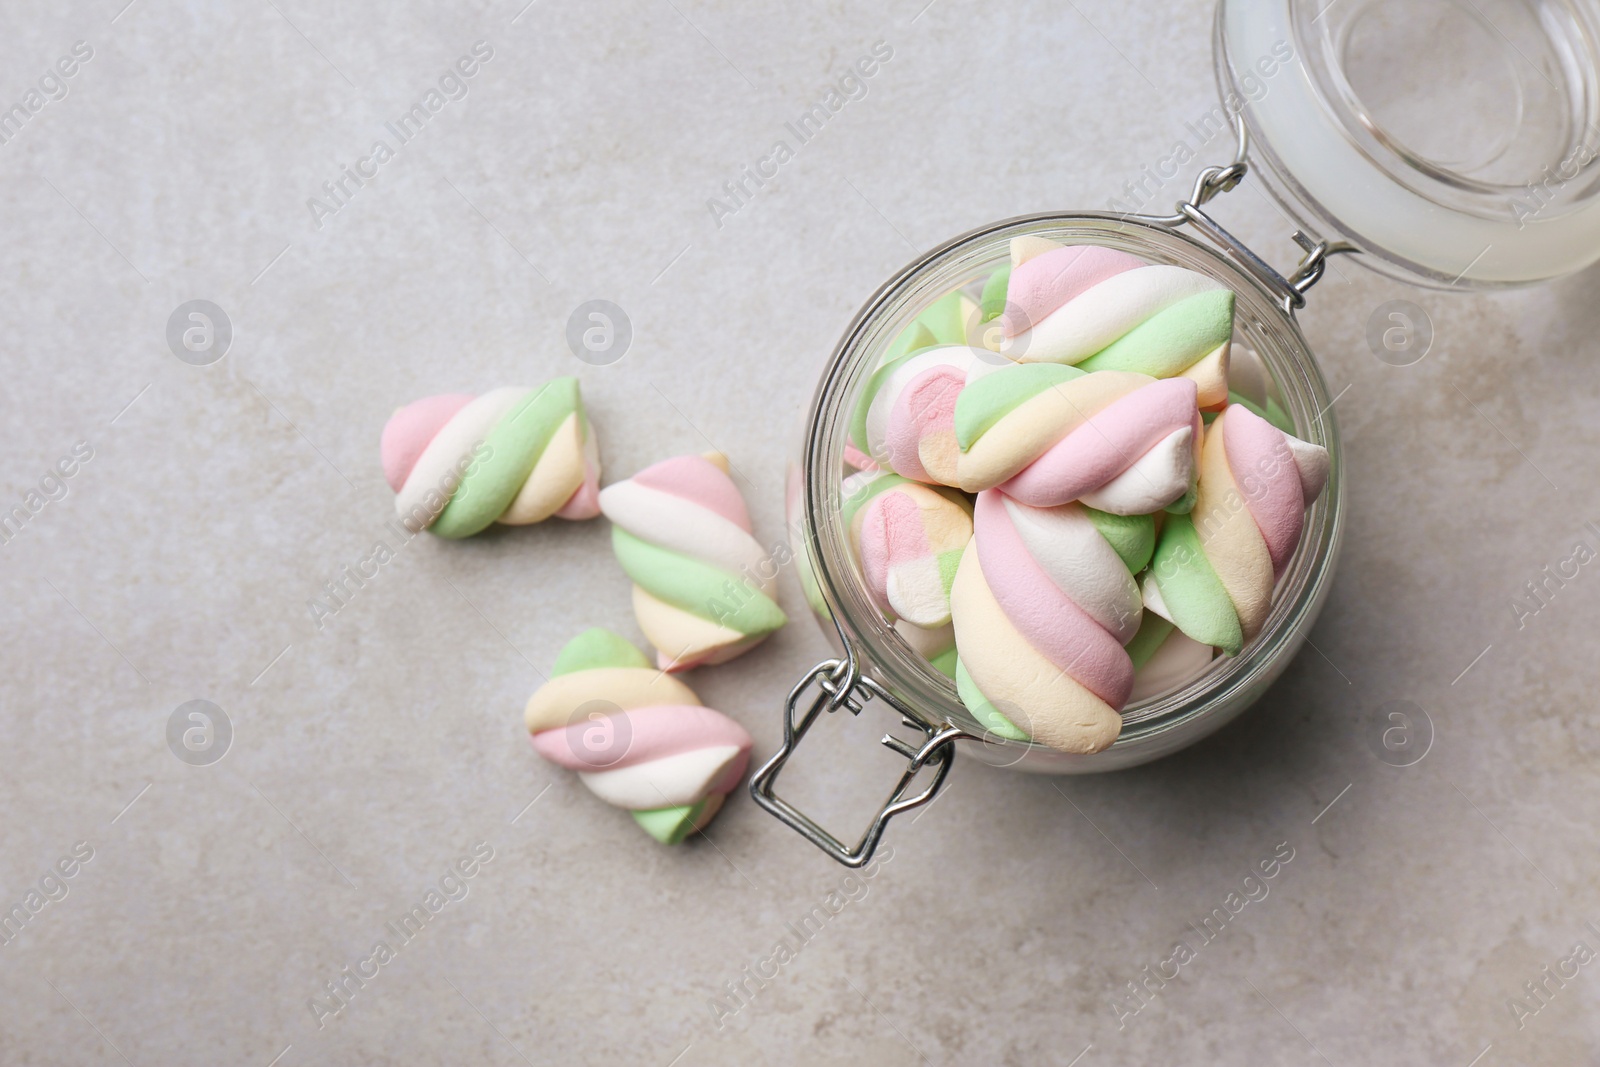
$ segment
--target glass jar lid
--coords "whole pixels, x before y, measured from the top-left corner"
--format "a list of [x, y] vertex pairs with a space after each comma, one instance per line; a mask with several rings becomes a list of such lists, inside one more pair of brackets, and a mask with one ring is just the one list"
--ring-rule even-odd
[[1401, 5], [1373, 0], [1220, 0], [1216, 25], [1217, 72], [1225, 109], [1242, 117], [1250, 135], [1252, 159], [1269, 189], [1297, 221], [1322, 237], [1343, 239], [1366, 253], [1366, 265], [1401, 280], [1437, 286], [1501, 287], [1537, 283], [1580, 270], [1600, 258], [1600, 5], [1592, 0], [1414, 0]]

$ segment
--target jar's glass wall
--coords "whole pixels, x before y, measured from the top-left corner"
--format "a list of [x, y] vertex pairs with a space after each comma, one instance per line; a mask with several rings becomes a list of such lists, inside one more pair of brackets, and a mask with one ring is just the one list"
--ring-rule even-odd
[[1136, 220], [1102, 215], [1041, 215], [1007, 221], [956, 239], [900, 273], [875, 294], [848, 329], [818, 388], [799, 465], [790, 477], [788, 503], [807, 598], [815, 611], [857, 654], [863, 669], [934, 724], [952, 723], [980, 737], [987, 733], [959, 701], [953, 683], [902, 640], [869, 599], [843, 523], [841, 486], [849, 424], [864, 386], [890, 344], [929, 304], [958, 288], [980, 284], [1008, 258], [1011, 238], [1032, 233], [1065, 243], [1095, 243], [1126, 251], [1152, 262], [1177, 264], [1218, 278], [1236, 291], [1235, 344], [1259, 354], [1277, 400], [1293, 422], [1296, 436], [1328, 448], [1334, 459], [1327, 488], [1309, 513], [1302, 542], [1278, 585], [1273, 611], [1260, 636], [1236, 658], [1216, 660], [1204, 674], [1166, 696], [1130, 704], [1124, 711], [1123, 733], [1111, 748], [1090, 756], [1068, 755], [1028, 741], [966, 746], [969, 754], [989, 762], [1060, 773], [1108, 770], [1151, 760], [1193, 742], [1226, 722], [1256, 699], [1288, 662], [1320, 609], [1337, 555], [1342, 497], [1338, 434], [1328, 389], [1292, 319], [1244, 273], [1218, 253], [1183, 234]]

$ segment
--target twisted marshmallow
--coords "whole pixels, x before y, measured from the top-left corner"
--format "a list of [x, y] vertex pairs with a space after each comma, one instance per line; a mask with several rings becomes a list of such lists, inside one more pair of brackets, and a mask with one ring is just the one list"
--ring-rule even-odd
[[[948, 408], [964, 381], [964, 370], [937, 372], [943, 365], [956, 366], [957, 353], [921, 362], [895, 377], [913, 357], [931, 348], [966, 347], [979, 335], [981, 308], [959, 289], [935, 301], [894, 339], [864, 386], [850, 425], [847, 454], [858, 469], [867, 469], [858, 459], [867, 459], [917, 480], [951, 482], [927, 471], [927, 462], [939, 470], [942, 456], [953, 458], [953, 449], [939, 440], [940, 412], [944, 413], [942, 429], [948, 432]], [[936, 371], [934, 378], [917, 383], [892, 421], [895, 400], [927, 371]], [[891, 378], [895, 378], [893, 395], [880, 399], [880, 395]], [[922, 437], [931, 437], [925, 458]], [[896, 461], [886, 462], [892, 447]], [[891, 422], [895, 436], [890, 444]]]
[[972, 508], [960, 494], [938, 490], [887, 472], [852, 476], [843, 486], [842, 516], [861, 567], [866, 588], [877, 607], [891, 619], [903, 620], [924, 630], [936, 630], [950, 623], [950, 589], [961, 555], [973, 534]]
[[1078, 500], [1096, 509], [1120, 515], [1146, 514], [1165, 508], [1184, 511], [1190, 503], [1202, 429], [1194, 381], [1184, 378], [1158, 379], [1128, 371], [1085, 372], [1079, 368], [1048, 364], [1016, 364], [978, 373], [962, 391], [955, 405], [954, 427], [960, 452], [957, 462], [958, 483], [964, 491], [977, 492], [997, 487], [1020, 502], [1044, 508]]
[[581, 781], [603, 801], [629, 810], [644, 830], [660, 842], [674, 845], [709, 822], [744, 776], [753, 741], [744, 728], [720, 713], [702, 706], [694, 692], [676, 678], [657, 670], [635, 646], [610, 631], [592, 628], [569, 643], [558, 658], [550, 680], [532, 695], [524, 713], [535, 751], [545, 759], [579, 773]]
[[958, 658], [953, 624], [948, 623], [939, 627], [925, 629], [900, 618], [894, 622], [894, 630], [911, 648], [927, 660], [934, 669], [952, 679], [957, 679]]
[[599, 514], [597, 495], [600, 470], [597, 443], [583, 406], [576, 378], [559, 378], [538, 389], [505, 386], [478, 397], [456, 393], [429, 397], [398, 409], [386, 424], [381, 439], [381, 456], [387, 482], [396, 492], [396, 509], [410, 529], [430, 528], [437, 535], [450, 538], [468, 537], [496, 522], [511, 525], [535, 524], [553, 515], [567, 519], [589, 519]]
[[863, 427], [868, 454], [877, 465], [919, 482], [955, 485], [959, 450], [954, 429], [955, 408], [969, 375], [986, 353], [964, 345], [927, 347], [879, 367], [868, 387], [872, 392]]
[[673, 671], [725, 662], [752, 648], [787, 621], [775, 600], [777, 566], [753, 536], [746, 504], [727, 472], [727, 458], [713, 452], [707, 456], [687, 455], [663, 461], [599, 492], [599, 507], [612, 522], [614, 553], [634, 584], [633, 603], [638, 623], [657, 652], [661, 669]]
[[1169, 516], [1143, 589], [1146, 607], [1173, 622], [1189, 637], [1233, 655], [1261, 631], [1270, 609], [1273, 591], [1302, 537], [1306, 510], [1326, 485], [1330, 462], [1327, 450], [1288, 435], [1242, 405], [1230, 403], [1206, 431], [1196, 503], [1191, 516]]
[[[1285, 432], [1292, 434], [1294, 428], [1292, 420], [1274, 395], [1276, 391], [1270, 374], [1260, 356], [1252, 349], [1236, 343], [1231, 350], [1228, 380], [1228, 403], [1242, 405]], [[1215, 413], [1208, 413], [1208, 418], [1215, 418]]]
[[886, 351], [881, 362], [887, 363], [923, 348], [939, 345], [959, 345], [971, 343], [980, 323], [982, 313], [979, 305], [958, 288], [931, 303], [895, 340]]
[[1076, 365], [1090, 371], [1109, 370], [1134, 371], [1158, 378], [1184, 377], [1196, 382], [1199, 406], [1208, 407], [1226, 401], [1229, 349], [1233, 326], [1234, 293], [1217, 280], [1182, 267], [1147, 263], [1132, 254], [1093, 245], [1060, 246], [1039, 238], [1019, 238], [1013, 242], [1013, 262], [1001, 324], [1000, 353], [1018, 362]]
[[1128, 700], [1132, 703], [1162, 696], [1186, 684], [1205, 671], [1212, 661], [1215, 653], [1212, 647], [1195, 641], [1176, 628], [1170, 621], [1151, 611], [1145, 611], [1139, 632], [1126, 648], [1135, 668], [1134, 684]]
[[978, 495], [974, 537], [963, 556], [951, 594], [958, 656], [958, 691], [971, 711], [1002, 737], [1028, 737], [1066, 752], [1091, 753], [1107, 748], [1121, 732], [1120, 712], [1132, 690], [1135, 668], [1124, 646], [1139, 632], [1142, 611], [1135, 573], [1145, 565], [1154, 543], [1153, 521], [1147, 516], [1124, 518], [1099, 513], [1078, 504], [1036, 509], [992, 490]]
[[[999, 318], [1004, 311], [1010, 276], [1014, 268], [1013, 264], [1008, 262], [1002, 265], [991, 274], [982, 287], [980, 301], [980, 319], [982, 323], [987, 324]], [[1012, 243], [1012, 254], [1015, 258], [1019, 252], [1018, 242], [1014, 239]], [[984, 331], [984, 337], [988, 338], [988, 331]]]

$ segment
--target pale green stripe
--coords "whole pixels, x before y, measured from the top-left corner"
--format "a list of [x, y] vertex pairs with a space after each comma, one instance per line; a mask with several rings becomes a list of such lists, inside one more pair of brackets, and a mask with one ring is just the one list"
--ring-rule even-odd
[[968, 301], [960, 290], [955, 290], [936, 301], [917, 317], [916, 321], [925, 325], [934, 337], [936, 344], [966, 345], [967, 341], [966, 332], [967, 323], [963, 319], [963, 306]]
[[[1264, 419], [1285, 433], [1294, 436], [1295, 430], [1292, 420], [1284, 409], [1270, 396], [1264, 408], [1253, 401], [1231, 390], [1228, 395], [1229, 404], [1238, 404]], [[1202, 412], [1205, 425], [1209, 426], [1221, 412]]]
[[1077, 365], [1087, 371], [1112, 370], [1135, 371], [1159, 378], [1176, 376], [1228, 340], [1232, 333], [1234, 298], [1232, 290], [1218, 289], [1191, 296], [1149, 318], [1108, 346]]
[[763, 593], [738, 576], [647, 542], [618, 527], [613, 527], [613, 548], [620, 563], [633, 582], [661, 601], [749, 636], [768, 634], [782, 627], [787, 620], [781, 608]]
[[1189, 514], [1197, 501], [1197, 494], [1198, 488], [1197, 484], [1191, 484], [1182, 497], [1161, 509], [1170, 514]]
[[1150, 611], [1144, 611], [1140, 627], [1135, 636], [1125, 647], [1135, 669], [1142, 669], [1160, 646], [1175, 628], [1173, 623]]
[[955, 677], [958, 693], [964, 704], [979, 722], [996, 736], [1011, 740], [1030, 740], [1029, 735], [1016, 726], [985, 697], [971, 678], [962, 661], [958, 658], [955, 669]]
[[966, 546], [941, 553], [936, 557], [943, 591], [946, 597], [950, 595], [957, 570]]
[[885, 351], [882, 362], [886, 364], [926, 348], [941, 343], [920, 317], [904, 328]]
[[1008, 292], [1009, 279], [1012, 272], [1012, 266], [1008, 261], [989, 276], [982, 290], [980, 305], [982, 313], [981, 321], [986, 323], [998, 317], [1003, 313]]
[[562, 421], [582, 407], [576, 378], [555, 379], [517, 404], [485, 437], [488, 454], [463, 477], [457, 489], [430, 529], [440, 537], [459, 538], [473, 535], [488, 527], [508, 508], [522, 488]]
[[586, 631], [569, 641], [557, 657], [552, 673], [554, 677], [585, 670], [611, 668], [649, 668], [653, 665], [642, 652], [628, 640], [609, 630], [597, 627]]
[[832, 620], [832, 614], [819, 586], [815, 569], [811, 563], [810, 550], [804, 534], [800, 534], [791, 542], [795, 554], [796, 568], [805, 600], [814, 613], [824, 622]]
[[[1245, 408], [1263, 419], [1267, 419], [1267, 413], [1265, 409], [1248, 398], [1230, 389], [1228, 393], [1228, 403], [1237, 404]], [[1221, 412], [1206, 412], [1207, 424]]]
[[1045, 391], [1082, 376], [1085, 372], [1079, 368], [1049, 363], [1034, 363], [1008, 366], [972, 381], [958, 395], [954, 415], [954, 426], [959, 447], [964, 452], [1007, 414], [1031, 398]]
[[1220, 648], [1229, 655], [1237, 655], [1243, 644], [1242, 628], [1235, 606], [1202, 550], [1192, 519], [1187, 515], [1173, 515], [1167, 519], [1150, 568], [1150, 574], [1179, 629], [1195, 640]]
[[694, 824], [709, 802], [709, 797], [691, 805], [684, 805], [648, 810], [637, 810], [630, 813], [638, 824], [653, 838], [662, 844], [673, 845], [681, 843], [693, 830]]
[[1136, 574], [1148, 564], [1155, 547], [1155, 533], [1153, 516], [1147, 515], [1119, 516], [1085, 506], [1085, 512], [1100, 534], [1114, 549], [1130, 572]]

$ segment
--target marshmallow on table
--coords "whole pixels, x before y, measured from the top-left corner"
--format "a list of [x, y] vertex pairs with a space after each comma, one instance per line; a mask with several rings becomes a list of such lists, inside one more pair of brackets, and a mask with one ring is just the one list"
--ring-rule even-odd
[[1100, 513], [1076, 503], [1038, 509], [989, 489], [977, 497], [974, 536], [964, 554], [952, 590], [953, 623], [958, 652], [957, 689], [968, 709], [996, 735], [1016, 739], [1029, 738], [1066, 752], [1093, 753], [1108, 747], [1121, 732], [1120, 712], [1133, 690], [1135, 668], [1125, 647], [1140, 631], [1142, 608], [1135, 573], [1146, 565], [1154, 545], [1154, 521], [1148, 516], [1123, 517]]
[[704, 705], [681, 680], [654, 667], [636, 647], [613, 632], [596, 628], [577, 636], [561, 652], [549, 681], [530, 697], [524, 719], [538, 755], [577, 773], [588, 788], [606, 802], [629, 810], [641, 827], [659, 842], [673, 845], [708, 824], [744, 776], [753, 741], [741, 725]]
[[660, 668], [671, 671], [726, 662], [755, 646], [788, 621], [775, 599], [777, 564], [753, 537], [746, 504], [728, 473], [727, 459], [717, 452], [666, 459], [600, 491], [599, 507], [613, 523], [613, 547], [618, 560], [634, 584], [633, 603], [639, 625], [656, 650]]
[[397, 410], [385, 426], [380, 446], [385, 478], [396, 493], [396, 510], [410, 529], [428, 528], [441, 537], [459, 538], [478, 533], [494, 523], [525, 526], [553, 516], [577, 520], [598, 516], [597, 494], [600, 471], [597, 442], [586, 415], [576, 379], [567, 376], [539, 388], [503, 387], [480, 396], [446, 394], [425, 398]]
[[1327, 450], [1288, 435], [1241, 404], [1229, 404], [1205, 432], [1197, 497], [1192, 514], [1168, 516], [1143, 588], [1145, 607], [1171, 621], [1191, 638], [1234, 655], [1261, 631], [1270, 609], [1274, 588], [1302, 538], [1306, 508], [1320, 495], [1326, 483], [1330, 462]]

